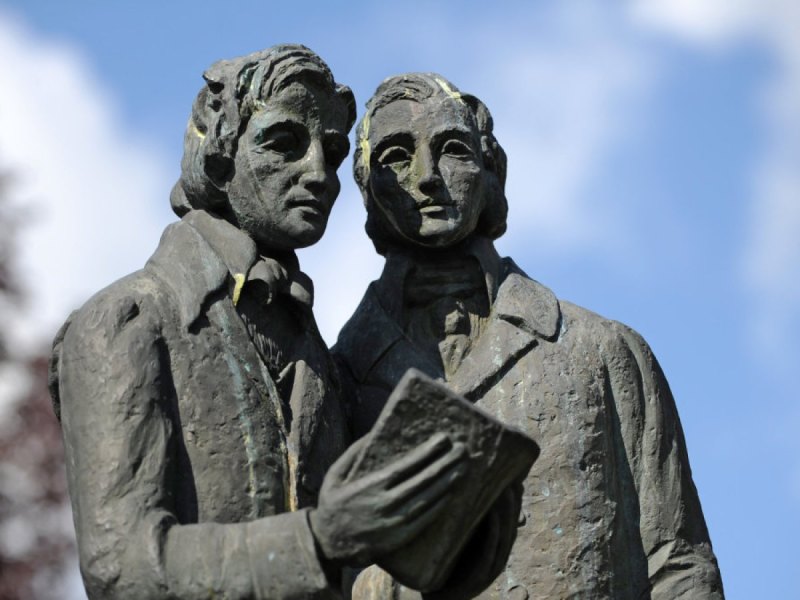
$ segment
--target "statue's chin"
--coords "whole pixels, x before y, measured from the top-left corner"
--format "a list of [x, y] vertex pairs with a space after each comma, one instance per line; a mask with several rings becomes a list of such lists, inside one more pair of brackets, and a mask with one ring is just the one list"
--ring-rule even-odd
[[473, 232], [469, 230], [465, 231], [460, 231], [453, 227], [443, 228], [430, 228], [424, 227], [419, 231], [410, 236], [402, 236], [404, 243], [409, 243], [420, 248], [435, 249], [447, 249], [456, 246], [466, 239]]
[[279, 223], [260, 221], [250, 222], [243, 228], [258, 245], [262, 249], [266, 248], [283, 251], [294, 250], [310, 246], [318, 242], [325, 232], [327, 225], [327, 215], [296, 211], [289, 216], [292, 218], [282, 219]]

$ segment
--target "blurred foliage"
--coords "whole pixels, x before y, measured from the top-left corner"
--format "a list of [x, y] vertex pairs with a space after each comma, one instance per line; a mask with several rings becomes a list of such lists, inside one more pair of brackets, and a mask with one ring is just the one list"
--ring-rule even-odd
[[0, 337], [0, 360], [5, 360], [7, 356], [7, 342], [3, 324], [10, 304], [18, 301], [19, 291], [12, 278], [12, 254], [14, 246], [14, 234], [17, 225], [10, 208], [8, 198], [8, 191], [11, 183], [9, 174], [0, 172], [0, 312]]
[[20, 225], [9, 197], [10, 180], [8, 174], [0, 174], [0, 384], [0, 391], [7, 396], [0, 400], [0, 600], [40, 600], [66, 597], [63, 586], [66, 563], [76, 554], [66, 487], [63, 447], [60, 426], [54, 415], [47, 387], [48, 351], [44, 349], [39, 356], [18, 356], [9, 345], [6, 325], [26, 299], [14, 276], [14, 235]]

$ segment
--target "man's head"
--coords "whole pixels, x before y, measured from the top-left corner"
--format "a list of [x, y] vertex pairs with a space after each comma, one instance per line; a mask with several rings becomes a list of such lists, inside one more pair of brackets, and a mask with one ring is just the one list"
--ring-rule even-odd
[[205, 84], [196, 98], [185, 136], [181, 178], [173, 189], [171, 201], [174, 210], [180, 217], [192, 208], [204, 209], [222, 216], [250, 235], [260, 247], [284, 250], [307, 246], [316, 242], [324, 231], [330, 210], [340, 188], [336, 170], [350, 148], [346, 135], [355, 120], [355, 101], [349, 88], [336, 84], [330, 71], [323, 61], [309, 49], [298, 45], [280, 45], [236, 59], [216, 62], [204, 74]]
[[381, 255], [392, 245], [444, 248], [452, 246], [475, 234], [495, 239], [504, 233], [506, 226], [507, 204], [504, 192], [507, 157], [492, 133], [492, 118], [486, 106], [474, 96], [460, 93], [450, 82], [435, 74], [415, 73], [389, 78], [382, 83], [367, 104], [367, 112], [358, 127], [354, 164], [354, 175], [363, 195], [368, 214], [366, 230]]

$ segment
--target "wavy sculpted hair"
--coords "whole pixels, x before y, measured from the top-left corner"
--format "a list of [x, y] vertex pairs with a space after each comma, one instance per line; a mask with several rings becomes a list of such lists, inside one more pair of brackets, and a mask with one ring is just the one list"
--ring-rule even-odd
[[330, 91], [344, 102], [348, 112], [347, 131], [351, 129], [355, 119], [355, 99], [350, 88], [336, 83], [330, 70], [318, 55], [303, 45], [286, 44], [276, 46], [238, 58], [215, 62], [203, 75], [205, 84], [196, 97], [184, 138], [184, 152], [181, 164], [181, 176], [173, 188], [170, 199], [173, 210], [180, 217], [195, 207], [215, 211], [227, 203], [226, 185], [233, 173], [233, 164], [239, 138], [245, 129], [251, 116], [272, 96], [291, 83], [296, 81], [312, 83]]
[[366, 231], [379, 254], [385, 255], [389, 245], [397, 240], [397, 236], [372, 197], [369, 183], [370, 171], [370, 153], [369, 136], [371, 119], [377, 111], [397, 100], [403, 99], [421, 103], [431, 99], [461, 102], [465, 108], [464, 112], [479, 136], [483, 163], [489, 178], [484, 204], [475, 233], [497, 240], [506, 230], [508, 206], [505, 191], [507, 160], [505, 152], [493, 135], [493, 122], [490, 112], [483, 102], [473, 95], [461, 93], [452, 83], [436, 73], [409, 73], [392, 77], [383, 81], [366, 105], [367, 112], [357, 126], [354, 159], [354, 177], [361, 191], [367, 212]]

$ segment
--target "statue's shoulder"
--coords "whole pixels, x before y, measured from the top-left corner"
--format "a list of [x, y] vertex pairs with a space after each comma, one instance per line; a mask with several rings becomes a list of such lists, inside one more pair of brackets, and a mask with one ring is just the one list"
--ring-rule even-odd
[[211, 264], [218, 269], [217, 261], [211, 260], [213, 254], [196, 230], [182, 220], [168, 226], [164, 231], [158, 246], [143, 268], [118, 280], [96, 293], [79, 309], [72, 314], [63, 328], [62, 337], [67, 337], [71, 332], [92, 333], [105, 332], [111, 334], [135, 322], [140, 326], [157, 327], [160, 322], [169, 323], [177, 321], [180, 306], [192, 300], [183, 297], [192, 294], [203, 297], [209, 291], [205, 273]]
[[621, 325], [620, 323], [604, 316], [592, 310], [574, 303], [560, 297], [559, 302], [566, 326], [579, 327], [584, 329], [601, 331]]
[[[525, 283], [523, 285], [517, 284], [512, 288], [516, 294], [518, 303], [526, 305], [526, 309], [541, 320], [549, 306], [557, 305], [560, 315], [558, 326], [559, 331], [556, 339], [563, 341], [574, 341], [611, 350], [624, 346], [647, 349], [647, 344], [639, 333], [624, 323], [604, 316], [592, 310], [556, 296], [550, 289], [530, 277], [508, 258], [509, 273]], [[513, 281], [514, 277], [509, 277], [506, 281]]]
[[146, 346], [161, 335], [161, 316], [163, 312], [159, 305], [163, 302], [164, 294], [155, 278], [145, 268], [122, 278], [96, 293], [83, 306], [72, 313], [61, 327], [55, 337], [48, 372], [48, 385], [56, 414], [60, 419], [61, 405], [60, 381], [63, 360], [71, 360], [86, 369], [94, 369], [100, 364], [112, 362], [119, 356], [125, 356], [130, 348]]
[[169, 295], [161, 281], [148, 269], [141, 269], [113, 283], [95, 294], [80, 308], [72, 313], [61, 328], [54, 343], [54, 348], [63, 353], [78, 350], [83, 354], [93, 349], [99, 353], [115, 344], [116, 339], [125, 331], [129, 337], [132, 330], [147, 332], [151, 335], [156, 335], [160, 332], [164, 314], [169, 311], [165, 306], [169, 301]]
[[207, 271], [214, 271], [214, 281], [220, 268], [211, 251], [194, 229], [184, 222], [171, 223], [165, 230], [158, 247], [143, 268], [120, 279], [94, 294], [83, 306], [73, 312], [62, 326], [54, 339], [48, 378], [57, 415], [60, 410], [59, 386], [63, 363], [67, 360], [93, 368], [104, 363], [128, 360], [132, 355], [151, 352], [163, 343], [168, 346], [172, 340], [181, 336], [187, 310], [200, 306], [213, 285], [209, 285]]
[[601, 315], [586, 308], [564, 300], [559, 300], [562, 312], [562, 334], [565, 340], [580, 340], [585, 345], [590, 345], [596, 347], [607, 357], [622, 357], [645, 356], [652, 357], [652, 351], [642, 335], [625, 323]]
[[56, 335], [52, 362], [56, 365], [64, 353], [75, 352], [86, 354], [101, 353], [112, 346], [120, 334], [134, 330], [149, 335], [157, 335], [165, 322], [171, 321], [174, 313], [175, 295], [168, 283], [169, 273], [152, 263], [154, 259], [173, 243], [176, 223], [166, 229], [157, 250], [144, 267], [114, 282], [97, 292], [69, 316]]

